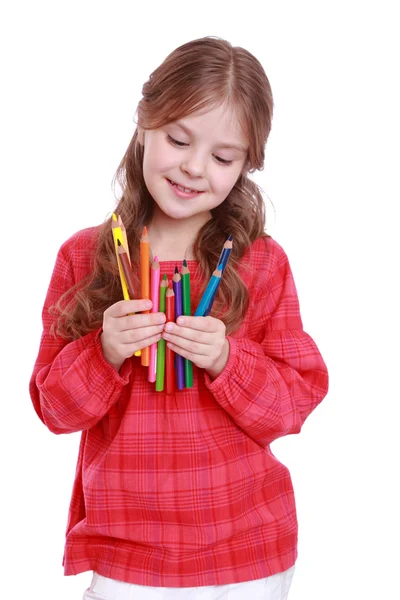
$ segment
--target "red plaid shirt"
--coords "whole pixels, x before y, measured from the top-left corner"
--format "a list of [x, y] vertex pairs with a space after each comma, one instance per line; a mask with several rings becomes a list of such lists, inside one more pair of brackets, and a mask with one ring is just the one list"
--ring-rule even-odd
[[[76, 233], [60, 247], [43, 310], [43, 334], [29, 389], [36, 413], [50, 430], [57, 434], [82, 431], [76, 474], [70, 506], [63, 563], [66, 576], [93, 569], [104, 576], [141, 585], [173, 587], [217, 585], [263, 578], [290, 568], [297, 558], [297, 522], [294, 496], [289, 470], [276, 459], [269, 446], [278, 437], [299, 432], [305, 419], [326, 395], [328, 384], [327, 368], [314, 342], [303, 330], [296, 291], [288, 260], [282, 248], [271, 238], [259, 238], [241, 261], [240, 273], [250, 292], [250, 306], [239, 330], [229, 337], [230, 355], [225, 369], [213, 382], [204, 371], [194, 367], [194, 386], [171, 395], [155, 391], [155, 384], [147, 382], [147, 371], [136, 357], [126, 360], [118, 372], [104, 360], [100, 340], [101, 329], [71, 342], [49, 336], [52, 319], [47, 310], [63, 292], [90, 272], [97, 227]], [[201, 282], [196, 261], [188, 261], [194, 297]], [[161, 262], [161, 272], [171, 280], [176, 262]]]

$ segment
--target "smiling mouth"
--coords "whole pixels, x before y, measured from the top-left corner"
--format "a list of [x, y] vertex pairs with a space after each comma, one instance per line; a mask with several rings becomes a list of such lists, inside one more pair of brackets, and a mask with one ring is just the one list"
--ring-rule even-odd
[[168, 178], [169, 183], [178, 189], [183, 192], [190, 193], [202, 193], [202, 191], [201, 190], [197, 190], [190, 188], [184, 187], [180, 185], [169, 179]]

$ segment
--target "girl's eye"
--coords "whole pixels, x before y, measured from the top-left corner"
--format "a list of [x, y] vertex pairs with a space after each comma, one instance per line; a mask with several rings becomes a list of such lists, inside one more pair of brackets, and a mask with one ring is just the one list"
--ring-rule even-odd
[[222, 158], [218, 156], [214, 156], [214, 157], [220, 164], [227, 165], [231, 164], [234, 161], [230, 160], [227, 160]]
[[177, 146], [178, 147], [184, 147], [188, 145], [188, 144], [177, 140], [173, 138], [169, 135], [168, 134], [168, 139], [172, 144]]
[[[175, 139], [171, 135], [167, 134], [168, 141], [173, 145], [179, 148], [185, 147], [189, 146], [189, 144]], [[215, 155], [214, 156], [214, 157], [219, 164], [224, 165], [228, 165], [232, 164], [233, 160], [227, 160]]]

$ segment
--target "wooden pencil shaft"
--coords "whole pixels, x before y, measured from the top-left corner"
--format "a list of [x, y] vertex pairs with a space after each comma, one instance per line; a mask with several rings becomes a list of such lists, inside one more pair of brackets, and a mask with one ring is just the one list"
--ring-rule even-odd
[[119, 246], [118, 254], [120, 259], [125, 279], [128, 289], [130, 299], [133, 299], [135, 296], [133, 276], [133, 271], [132, 273], [131, 265], [128, 259], [127, 253], [123, 250], [121, 250], [122, 246]]

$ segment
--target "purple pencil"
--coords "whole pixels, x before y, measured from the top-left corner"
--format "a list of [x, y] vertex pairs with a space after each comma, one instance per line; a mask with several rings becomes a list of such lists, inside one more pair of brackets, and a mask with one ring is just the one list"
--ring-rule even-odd
[[[175, 271], [172, 278], [173, 286], [173, 290], [175, 294], [175, 320], [183, 314], [183, 299], [182, 292], [181, 275], [179, 274], [178, 267], [175, 267]], [[180, 390], [184, 389], [185, 385], [184, 366], [184, 358], [176, 353], [176, 363], [176, 376], [177, 388]]]

